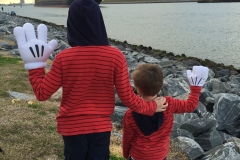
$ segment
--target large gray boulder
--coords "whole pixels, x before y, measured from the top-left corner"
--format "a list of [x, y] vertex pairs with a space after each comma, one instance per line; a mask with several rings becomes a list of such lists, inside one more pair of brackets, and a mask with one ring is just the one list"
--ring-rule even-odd
[[217, 130], [214, 129], [212, 130], [205, 132], [197, 137], [195, 137], [195, 141], [201, 146], [204, 151], [207, 151], [213, 148], [222, 144], [223, 144], [224, 140], [223, 138]]
[[197, 118], [199, 119], [194, 119], [190, 121], [188, 121], [181, 125], [180, 128], [181, 129], [187, 130], [189, 132], [195, 137], [203, 133], [204, 132], [206, 132], [210, 130], [215, 126], [216, 122], [216, 121], [211, 119]]
[[216, 118], [218, 123], [217, 126], [217, 130], [225, 130], [232, 135], [238, 137], [240, 136], [240, 97], [236, 95], [232, 94], [223, 94], [219, 99], [215, 106], [214, 105], [214, 110], [213, 114]]
[[223, 144], [214, 148], [211, 150], [204, 153], [204, 156], [201, 157], [201, 160], [240, 160], [240, 154], [236, 147], [236, 146], [233, 142], [229, 142], [224, 144]]
[[200, 145], [198, 143], [191, 139], [186, 137], [178, 137], [173, 140], [174, 144], [174, 147], [179, 151], [185, 154], [189, 159], [194, 160], [201, 156], [204, 152]]

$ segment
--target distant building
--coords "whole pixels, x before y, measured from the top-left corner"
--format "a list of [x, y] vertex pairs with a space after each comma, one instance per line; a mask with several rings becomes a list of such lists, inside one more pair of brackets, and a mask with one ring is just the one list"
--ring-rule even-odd
[[20, 0], [20, 3], [23, 4], [25, 3], [25, 0]]

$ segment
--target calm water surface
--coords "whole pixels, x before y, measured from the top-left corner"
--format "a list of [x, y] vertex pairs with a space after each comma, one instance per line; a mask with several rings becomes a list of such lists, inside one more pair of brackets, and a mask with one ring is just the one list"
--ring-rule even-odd
[[[136, 4], [100, 4], [103, 15], [108, 35], [111, 38], [122, 41], [126, 40], [128, 43], [147, 46], [151, 46], [156, 49], [170, 51], [176, 54], [181, 54], [183, 53], [189, 56], [197, 57], [203, 59], [209, 59], [219, 63], [223, 63], [226, 65], [233, 65], [237, 68], [240, 68], [240, 3], [209, 3], [201, 4], [192, 2], [190, 3], [170, 3]], [[66, 25], [66, 23], [68, 8], [44, 8], [31, 6], [15, 7], [6, 5], [5, 10], [14, 10], [18, 15], [40, 19], [62, 25]]]

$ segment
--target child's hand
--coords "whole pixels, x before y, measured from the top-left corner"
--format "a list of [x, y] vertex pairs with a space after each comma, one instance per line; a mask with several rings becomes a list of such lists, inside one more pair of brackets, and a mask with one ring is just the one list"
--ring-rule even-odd
[[168, 103], [166, 103], [166, 98], [162, 97], [157, 97], [157, 98], [153, 100], [156, 102], [157, 106], [157, 108], [155, 112], [161, 112], [165, 111], [168, 106]]
[[192, 71], [188, 70], [187, 71], [187, 76], [191, 86], [203, 86], [208, 77], [208, 73], [209, 69], [207, 67], [199, 66], [193, 66], [193, 70]]

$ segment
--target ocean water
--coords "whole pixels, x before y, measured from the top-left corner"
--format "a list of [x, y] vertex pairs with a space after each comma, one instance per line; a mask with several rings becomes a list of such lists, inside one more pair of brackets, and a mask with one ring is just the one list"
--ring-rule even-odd
[[[100, 5], [109, 38], [115, 39], [121, 41], [127, 40], [126, 41], [131, 44], [150, 46], [156, 49], [164, 50], [178, 54], [185, 54], [189, 56], [197, 57], [203, 59], [209, 59], [218, 63], [222, 63], [226, 65], [233, 65], [240, 70], [240, 3], [200, 3], [190, 2], [188, 3], [157, 3], [135, 4], [102, 4]], [[3, 11], [14, 10], [18, 15], [40, 19], [62, 25], [66, 25], [68, 8], [35, 7], [32, 5], [22, 7], [18, 6], [5, 6]]]

